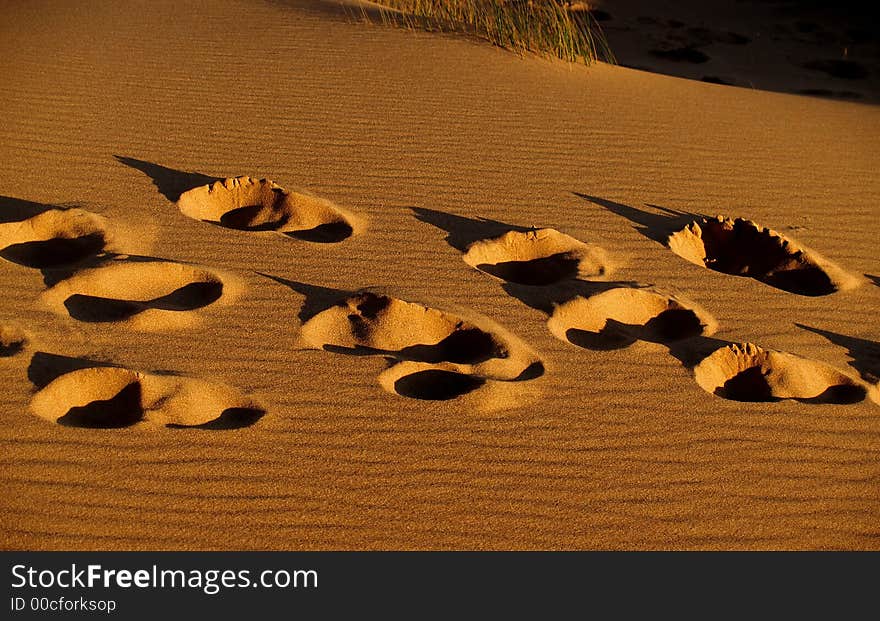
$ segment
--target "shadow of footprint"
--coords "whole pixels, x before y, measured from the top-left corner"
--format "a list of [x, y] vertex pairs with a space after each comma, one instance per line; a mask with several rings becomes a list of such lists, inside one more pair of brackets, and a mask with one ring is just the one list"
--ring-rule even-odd
[[129, 157], [114, 155], [115, 159], [126, 166], [136, 169], [150, 177], [160, 193], [170, 201], [175, 202], [179, 199], [181, 194], [199, 186], [208, 185], [220, 180], [221, 178], [196, 172], [181, 171], [150, 162]]
[[784, 352], [765, 350], [750, 343], [720, 348], [700, 362], [694, 369], [694, 376], [699, 386], [709, 393], [729, 400], [753, 402], [766, 402], [790, 399], [805, 403], [851, 404], [863, 401], [869, 396], [869, 387], [862, 382], [822, 363]]
[[28, 344], [28, 337], [25, 331], [17, 326], [10, 324], [0, 324], [0, 358], [10, 358], [15, 356], [24, 351]]
[[110, 244], [109, 228], [106, 220], [99, 215], [80, 209], [67, 209], [49, 208], [22, 220], [0, 222], [0, 258], [29, 268], [44, 269], [76, 264], [104, 253]]
[[399, 378], [393, 383], [393, 391], [401, 396], [423, 400], [451, 400], [474, 391], [485, 385], [486, 380], [481, 378], [452, 371], [437, 369], [430, 369], [412, 373]]
[[549, 331], [557, 338], [586, 349], [605, 351], [625, 348], [639, 341], [669, 343], [697, 336], [713, 334], [718, 324], [706, 311], [689, 302], [645, 288], [617, 287], [591, 297], [577, 297], [556, 307], [547, 323]]
[[154, 259], [146, 260], [136, 259], [116, 259], [92, 268], [84, 269], [55, 284], [43, 294], [42, 298], [52, 309], [79, 321], [91, 323], [121, 322], [135, 329], [150, 331], [192, 326], [200, 320], [196, 312], [221, 300], [228, 302], [234, 297], [236, 288], [229, 276], [222, 277], [214, 271], [192, 265]]
[[391, 359], [392, 365], [379, 375], [379, 383], [387, 392], [408, 398], [422, 401], [443, 402], [455, 401], [471, 411], [483, 413], [495, 412], [528, 405], [540, 398], [540, 387], [529, 381], [497, 381], [462, 371], [456, 364], [440, 363], [435, 364], [409, 361], [397, 362]]
[[195, 378], [166, 374], [143, 373], [116, 366], [90, 366], [90, 361], [64, 358], [38, 352], [46, 357], [38, 364], [52, 366], [53, 359], [78, 361], [79, 367], [59, 375], [40, 388], [31, 400], [30, 409], [34, 415], [61, 425], [88, 428], [112, 429], [138, 426], [190, 427], [208, 429], [230, 429], [252, 425], [266, 413], [263, 408], [231, 386]]
[[812, 327], [798, 323], [794, 323], [797, 327], [824, 337], [833, 344], [846, 349], [848, 354], [852, 359], [850, 364], [861, 376], [865, 381], [875, 384], [880, 382], [880, 342], [845, 335], [830, 331]]
[[832, 263], [809, 251], [800, 247], [792, 240], [770, 229], [764, 228], [751, 221], [740, 218], [734, 219], [719, 216], [713, 219], [705, 218], [694, 222], [669, 237], [668, 246], [674, 253], [690, 262], [721, 273], [752, 278], [779, 289], [805, 296], [821, 296], [856, 286], [857, 280]]
[[248, 177], [231, 178], [194, 188], [181, 194], [177, 202], [179, 208], [183, 214], [191, 218], [216, 224], [228, 228], [250, 232], [263, 231], [274, 231], [306, 241], [321, 243], [338, 243], [355, 233], [357, 222], [355, 218], [328, 200], [300, 192], [291, 192], [266, 179], [258, 180]]

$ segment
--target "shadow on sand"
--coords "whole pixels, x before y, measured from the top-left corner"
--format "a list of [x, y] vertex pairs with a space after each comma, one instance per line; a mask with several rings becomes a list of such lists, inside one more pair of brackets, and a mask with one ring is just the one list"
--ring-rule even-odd
[[575, 192], [573, 194], [578, 197], [604, 208], [609, 211], [628, 220], [634, 224], [633, 228], [646, 237], [665, 246], [669, 235], [682, 229], [691, 222], [698, 219], [708, 217], [703, 214], [680, 211], [651, 204], [645, 206], [658, 211], [652, 212], [586, 194]]
[[822, 336], [835, 345], [846, 349], [849, 356], [853, 359], [849, 364], [858, 371], [862, 378], [871, 383], [877, 383], [880, 379], [880, 342], [845, 335], [830, 331], [812, 327], [798, 323], [794, 323], [797, 327]]
[[140, 171], [151, 178], [158, 191], [170, 201], [177, 202], [181, 194], [196, 187], [213, 183], [223, 178], [211, 176], [196, 172], [181, 171], [153, 163], [124, 156], [113, 155], [120, 163]]

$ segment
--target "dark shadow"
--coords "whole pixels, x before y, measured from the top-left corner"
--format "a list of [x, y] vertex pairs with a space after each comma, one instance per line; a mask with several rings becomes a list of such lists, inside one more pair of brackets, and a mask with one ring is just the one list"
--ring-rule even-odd
[[516, 378], [510, 381], [527, 381], [539, 378], [545, 374], [545, 367], [543, 363], [537, 360], [524, 369]]
[[18, 222], [28, 219], [46, 211], [64, 208], [59, 206], [39, 203], [6, 196], [0, 196], [0, 223]]
[[502, 284], [503, 291], [530, 307], [550, 315], [556, 305], [566, 302], [577, 297], [587, 298], [611, 289], [622, 287], [641, 287], [645, 286], [629, 281], [617, 281], [611, 282], [575, 280], [567, 280], [540, 287], [508, 282]]
[[867, 78], [869, 73], [866, 67], [854, 61], [837, 59], [824, 59], [811, 61], [803, 64], [804, 68], [825, 73], [830, 76], [835, 78], [851, 80], [859, 80]]
[[246, 408], [227, 408], [215, 419], [199, 425], [191, 425], [169, 424], [165, 427], [179, 429], [231, 430], [248, 427], [253, 425], [265, 415], [265, 410], [256, 407]]
[[831, 386], [821, 394], [809, 399], [795, 399], [798, 401], [804, 403], [816, 404], [820, 403], [842, 405], [858, 403], [866, 399], [868, 394], [866, 388], [861, 386], [845, 384]]
[[106, 242], [103, 233], [94, 233], [74, 238], [57, 238], [46, 240], [25, 242], [11, 245], [0, 250], [0, 257], [23, 266], [38, 269], [48, 269], [77, 263], [102, 252]]
[[338, 243], [350, 237], [354, 233], [354, 229], [349, 223], [341, 221], [323, 224], [308, 230], [285, 232], [287, 236], [304, 241], [315, 243]]
[[510, 231], [528, 232], [534, 229], [483, 218], [475, 219], [431, 209], [412, 207], [413, 212], [417, 220], [427, 223], [447, 232], [446, 243], [464, 253], [469, 245], [479, 240], [496, 238]]
[[322, 311], [341, 303], [346, 299], [354, 295], [354, 291], [329, 288], [286, 279], [261, 272], [255, 272], [259, 275], [288, 287], [298, 294], [305, 296], [303, 303], [298, 315], [300, 321], [304, 323]]
[[617, 215], [625, 218], [634, 224], [634, 228], [644, 236], [666, 246], [669, 235], [680, 230], [693, 221], [707, 216], [701, 214], [679, 211], [655, 205], [646, 205], [661, 213], [647, 211], [590, 195], [573, 192], [576, 196], [600, 206]]
[[406, 397], [423, 400], [451, 400], [473, 391], [485, 385], [485, 380], [472, 376], [445, 370], [426, 370], [413, 373], [397, 379], [394, 384], [394, 389], [397, 394]]
[[215, 177], [196, 172], [181, 171], [150, 162], [123, 156], [113, 155], [120, 163], [140, 171], [152, 179], [159, 192], [169, 200], [176, 203], [182, 193], [197, 187], [213, 183], [223, 179], [219, 177]]
[[204, 307], [215, 302], [223, 295], [223, 283], [218, 281], [203, 281], [190, 283], [170, 293], [147, 302], [149, 307], [160, 310], [181, 311], [189, 311]]
[[149, 262], [162, 261], [162, 259], [147, 256], [122, 254], [110, 252], [103, 252], [99, 254], [88, 256], [74, 265], [67, 265], [49, 268], [43, 268], [41, 271], [44, 284], [49, 288], [54, 286], [60, 282], [69, 278], [81, 270], [95, 268], [110, 264], [115, 260], [119, 260], [120, 258], [126, 262]]
[[704, 264], [708, 269], [735, 276], [749, 277], [779, 289], [804, 296], [821, 296], [833, 293], [838, 289], [826, 272], [811, 262], [803, 252], [793, 250], [779, 237], [771, 234], [748, 221], [737, 218], [730, 226], [730, 222], [722, 223], [715, 219], [709, 219], [701, 223], [701, 242], [705, 253]]
[[223, 289], [222, 282], [209, 281], [190, 283], [166, 295], [147, 301], [134, 301], [78, 294], [71, 295], [65, 300], [64, 304], [70, 316], [79, 321], [95, 323], [122, 321], [147, 310], [152, 309], [182, 312], [195, 310], [211, 304], [221, 297]]
[[[772, 395], [772, 389], [768, 383], [760, 367], [751, 367], [728, 379], [723, 386], [716, 388], [714, 394], [725, 399], [743, 402], [775, 402], [784, 400]], [[827, 404], [846, 405], [861, 402], [868, 396], [866, 387], [849, 384], [837, 384], [829, 387], [819, 395], [809, 398], [792, 398], [791, 400], [807, 404]]]
[[685, 368], [692, 369], [704, 359], [719, 349], [734, 344], [729, 341], [702, 335], [690, 338], [672, 342], [666, 344], [670, 354], [680, 362]]
[[477, 364], [495, 358], [506, 358], [510, 356], [506, 350], [492, 335], [477, 328], [464, 328], [456, 330], [438, 343], [431, 345], [422, 344], [405, 347], [393, 354], [402, 359], [429, 363], [448, 362], [463, 364]]
[[725, 399], [746, 402], [772, 402], [779, 401], [779, 398], [772, 396], [772, 389], [766, 380], [759, 365], [747, 369], [728, 379], [723, 386], [716, 387], [714, 394]]
[[865, 274], [866, 277], [876, 286], [880, 287], [880, 276], [875, 275]]
[[[387, 350], [360, 345], [349, 347], [330, 344], [322, 345], [324, 350], [333, 353], [356, 356], [374, 356], [379, 355], [392, 357], [398, 361], [402, 360], [427, 363], [450, 362], [460, 364], [478, 364], [491, 359], [503, 359], [509, 357], [509, 352], [490, 334], [476, 328], [466, 328], [455, 331], [436, 344], [418, 344], [404, 347], [399, 350]], [[353, 331], [357, 336], [357, 328], [353, 327]], [[360, 321], [360, 317], [354, 316]]]
[[703, 327], [699, 318], [691, 309], [668, 309], [642, 325], [627, 324], [609, 318], [600, 332], [594, 332], [573, 328], [566, 330], [566, 338], [574, 345], [587, 349], [599, 351], [607, 351], [625, 348], [639, 341], [667, 344], [702, 335]]
[[709, 61], [710, 57], [703, 52], [693, 47], [686, 46], [667, 50], [654, 49], [649, 52], [654, 56], [668, 61], [677, 62], [682, 62], [694, 64], [701, 64]]
[[141, 421], [144, 415], [141, 386], [140, 382], [132, 382], [114, 396], [106, 400], [96, 400], [84, 406], [73, 407], [64, 415], [57, 419], [58, 424], [65, 426], [108, 429], [129, 427]]
[[236, 208], [222, 214], [218, 223], [223, 227], [246, 231], [274, 231], [286, 224], [289, 219], [288, 215], [282, 215], [276, 220], [254, 224], [259, 215], [270, 210], [264, 204], [255, 204]]
[[13, 339], [7, 342], [0, 342], [0, 358], [11, 357], [21, 353], [24, 349], [27, 342], [25, 338], [20, 338], [16, 339]]
[[880, 342], [849, 336], [830, 331], [812, 327], [798, 323], [794, 323], [798, 327], [822, 336], [835, 345], [846, 349], [848, 354], [852, 359], [850, 366], [857, 370], [863, 379], [871, 383], [877, 383], [880, 379]]
[[549, 256], [536, 259], [517, 261], [507, 261], [494, 264], [483, 264], [477, 265], [477, 269], [506, 281], [525, 285], [540, 286], [552, 284], [564, 280], [574, 278], [578, 275], [580, 260], [569, 252], [563, 252]]
[[82, 358], [64, 356], [40, 351], [34, 354], [29, 365], [27, 372], [28, 379], [36, 388], [41, 389], [62, 375], [81, 369], [97, 367], [119, 367], [112, 363]]
[[70, 317], [79, 321], [91, 323], [114, 322], [121, 321], [132, 317], [146, 310], [148, 306], [143, 302], [132, 301], [78, 294], [70, 295], [63, 303]]

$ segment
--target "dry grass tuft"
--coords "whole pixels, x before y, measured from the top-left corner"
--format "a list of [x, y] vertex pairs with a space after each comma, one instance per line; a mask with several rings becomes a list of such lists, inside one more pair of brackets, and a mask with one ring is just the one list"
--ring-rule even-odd
[[[498, 46], [521, 53], [528, 52], [559, 58], [572, 62], [582, 61], [586, 64], [596, 61], [614, 62], [614, 57], [600, 28], [592, 16], [586, 3], [557, 0], [382, 0], [378, 3], [389, 9], [379, 11], [382, 23], [402, 26], [407, 28], [470, 33], [485, 39]], [[365, 10], [364, 17], [370, 19]]]

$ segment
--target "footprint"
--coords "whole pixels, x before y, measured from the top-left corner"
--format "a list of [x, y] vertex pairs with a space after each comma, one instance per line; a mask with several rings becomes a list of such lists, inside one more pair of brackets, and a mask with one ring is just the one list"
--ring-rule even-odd
[[653, 49], [650, 53], [654, 56], [666, 60], [674, 62], [685, 62], [695, 64], [701, 64], [709, 61], [710, 57], [698, 49], [691, 47], [681, 47], [667, 50]]
[[335, 352], [358, 355], [386, 355], [401, 361], [431, 363], [450, 363], [457, 372], [486, 379], [511, 380], [531, 379], [543, 373], [543, 365], [535, 353], [517, 338], [485, 320], [469, 320], [437, 309], [368, 291], [355, 294], [316, 314], [302, 325], [301, 337], [308, 346]]
[[828, 89], [816, 88], [799, 90], [800, 95], [801, 94], [812, 96], [851, 100], [857, 100], [862, 98], [861, 93], [845, 90], [840, 90], [836, 91]]
[[571, 278], [603, 276], [610, 271], [608, 260], [603, 249], [594, 245], [587, 244], [553, 229], [548, 228], [526, 231], [512, 230], [498, 237], [474, 242], [468, 247], [463, 259], [468, 265], [505, 281], [528, 285], [547, 285]]
[[231, 386], [195, 378], [139, 372], [120, 367], [100, 366], [79, 369], [59, 376], [35, 394], [30, 403], [30, 411], [38, 417], [66, 426], [109, 429], [135, 426], [168, 427], [196, 427], [210, 429], [230, 429], [252, 425], [266, 413], [263, 408]]
[[177, 202], [182, 213], [191, 218], [214, 223], [229, 228], [247, 231], [276, 231], [302, 240], [320, 243], [333, 243], [342, 241], [354, 234], [357, 224], [356, 219], [331, 202], [305, 193], [287, 191], [270, 180], [257, 180], [250, 177], [237, 177], [219, 181], [192, 189], [181, 194]]
[[753, 278], [779, 289], [805, 296], [821, 296], [857, 286], [860, 282], [837, 266], [814, 253], [800, 247], [792, 240], [777, 232], [741, 218], [734, 219], [718, 216], [714, 219], [702, 218], [692, 222], [679, 231], [670, 235], [667, 241], [668, 246], [674, 253], [691, 262], [722, 273]]
[[115, 259], [97, 267], [82, 270], [59, 282], [43, 293], [42, 300], [55, 312], [86, 323], [120, 323], [135, 330], [152, 331], [189, 327], [198, 324], [201, 318], [200, 309], [219, 302], [230, 303], [238, 294], [239, 285], [231, 276], [194, 265], [140, 257], [130, 257], [126, 259]]
[[714, 84], [725, 85], [735, 85], [735, 82], [732, 80], [723, 78], [716, 76], [711, 76], [707, 75], [702, 77], [701, 81]]
[[852, 61], [836, 59], [828, 60], [816, 60], [805, 63], [802, 67], [815, 71], [823, 72], [832, 77], [851, 80], [858, 80], [867, 78], [869, 74], [868, 70], [862, 65]]
[[0, 324], [0, 358], [7, 358], [15, 356], [24, 351], [28, 344], [29, 338], [23, 329], [11, 324]]
[[80, 209], [49, 209], [22, 221], [0, 223], [0, 257], [8, 261], [31, 268], [41, 269], [58, 267], [78, 263], [108, 250], [109, 236], [107, 220], [96, 214]]
[[730, 400], [753, 402], [766, 402], [790, 399], [806, 403], [848, 404], [863, 401], [869, 394], [870, 389], [865, 383], [825, 364], [788, 353], [763, 349], [751, 343], [731, 345], [717, 350], [702, 361], [694, 368], [695, 380], [705, 391]]
[[454, 364], [444, 363], [435, 364], [405, 361], [393, 365], [380, 374], [379, 383], [387, 392], [408, 398], [426, 401], [446, 402], [454, 400], [470, 410], [485, 413], [527, 406], [540, 398], [540, 389], [532, 382], [513, 382], [497, 381], [462, 372]]
[[640, 340], [658, 343], [670, 343], [695, 336], [713, 334], [717, 328], [717, 323], [708, 313], [695, 305], [653, 290], [628, 287], [617, 287], [590, 297], [576, 297], [557, 306], [547, 323], [549, 330], [556, 338], [587, 349], [598, 350], [612, 350], [626, 347]]

